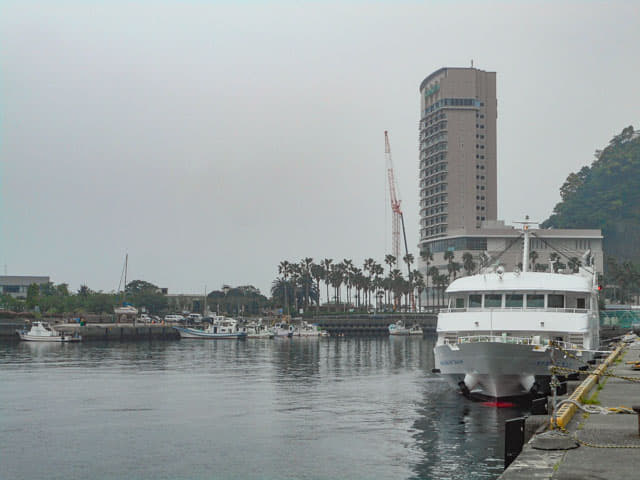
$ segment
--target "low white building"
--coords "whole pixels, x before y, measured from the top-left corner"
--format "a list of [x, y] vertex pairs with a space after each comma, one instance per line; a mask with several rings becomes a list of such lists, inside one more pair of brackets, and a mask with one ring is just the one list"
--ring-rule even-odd
[[0, 276], [0, 294], [5, 295], [9, 295], [15, 298], [22, 299], [26, 299], [29, 286], [33, 284], [43, 285], [50, 282], [50, 276]]
[[[482, 256], [489, 257], [488, 265], [503, 265], [507, 271], [511, 271], [522, 262], [523, 242], [521, 228], [505, 225], [503, 221], [491, 221], [482, 223], [481, 228], [469, 231], [461, 230], [450, 231], [447, 236], [421, 242], [419, 246], [421, 253], [428, 249], [434, 256], [428, 267], [436, 266], [442, 273], [448, 275], [448, 260], [444, 258], [446, 252], [451, 251], [454, 255], [454, 261], [460, 264], [460, 271], [457, 276], [467, 276], [463, 262], [463, 254], [471, 253], [477, 272]], [[554, 254], [559, 257], [559, 265], [568, 268], [569, 259], [574, 258], [579, 260], [587, 251], [591, 252], [598, 273], [603, 273], [603, 237], [600, 229], [530, 229], [531, 236], [529, 270], [550, 271], [550, 257]], [[419, 258], [418, 263], [421, 272], [427, 275], [427, 266], [423, 259]]]

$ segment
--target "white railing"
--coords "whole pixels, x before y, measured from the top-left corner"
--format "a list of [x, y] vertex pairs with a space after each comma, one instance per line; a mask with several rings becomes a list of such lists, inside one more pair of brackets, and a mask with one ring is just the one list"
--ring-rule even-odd
[[516, 312], [549, 312], [572, 313], [589, 313], [589, 309], [567, 308], [555, 308], [533, 307], [470, 307], [466, 308], [445, 308], [440, 311], [446, 313], [471, 312], [499, 312], [503, 311]]
[[472, 335], [474, 336], [444, 337], [444, 344], [479, 343], [501, 343], [527, 345], [548, 346], [556, 345], [565, 350], [580, 350], [582, 347], [572, 343], [561, 341], [544, 341], [539, 337], [517, 337], [502, 335]]

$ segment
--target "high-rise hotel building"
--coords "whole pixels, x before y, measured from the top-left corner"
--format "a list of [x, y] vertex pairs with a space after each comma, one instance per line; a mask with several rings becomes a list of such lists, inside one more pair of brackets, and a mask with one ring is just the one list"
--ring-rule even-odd
[[469, 231], [480, 227], [483, 221], [497, 219], [496, 119], [497, 115], [496, 74], [473, 68], [453, 68], [445, 67], [434, 72], [425, 78], [420, 86], [421, 109], [420, 132], [420, 243], [445, 236], [451, 231], [461, 229]]
[[[420, 86], [420, 105], [421, 111], [419, 144], [420, 238], [419, 242], [420, 256], [428, 250], [434, 256], [429, 265], [449, 275], [446, 252], [453, 252], [455, 262], [462, 263], [464, 253], [470, 253], [477, 266], [482, 254], [498, 260], [509, 269], [513, 269], [522, 259], [522, 241], [518, 239], [520, 231], [497, 220], [497, 177], [496, 122], [497, 118], [496, 73], [472, 68], [454, 68], [444, 67], [425, 77]], [[549, 261], [553, 252], [579, 258], [588, 250], [595, 259], [597, 271], [601, 272], [603, 264], [602, 235], [599, 230], [582, 230], [556, 229], [552, 230], [531, 230], [536, 235], [530, 246], [535, 253], [530, 266], [532, 270], [550, 270]], [[427, 263], [419, 257], [419, 268], [427, 275]]]

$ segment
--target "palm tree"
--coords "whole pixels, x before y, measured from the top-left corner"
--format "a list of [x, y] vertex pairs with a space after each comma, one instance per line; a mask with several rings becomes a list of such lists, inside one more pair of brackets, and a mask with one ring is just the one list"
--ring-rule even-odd
[[299, 311], [298, 296], [298, 288], [300, 285], [301, 275], [300, 266], [295, 263], [290, 263], [290, 272], [291, 282], [293, 289], [294, 299], [293, 297], [294, 302], [295, 314], [297, 315]]
[[389, 273], [391, 273], [392, 268], [396, 263], [397, 260], [396, 257], [390, 254], [387, 254], [385, 257], [385, 262], [389, 267]]
[[437, 291], [437, 281], [440, 274], [438, 268], [434, 266], [431, 266], [428, 271], [428, 275], [431, 277], [434, 287], [432, 291], [432, 300], [434, 300], [434, 306], [435, 304], [435, 295]]
[[529, 253], [529, 261], [530, 261], [529, 265], [529, 269], [532, 270], [533, 270], [537, 260], [539, 257], [538, 253], [534, 250], [531, 250]]
[[559, 261], [560, 257], [558, 253], [554, 252], [552, 252], [549, 257], [549, 262], [553, 265], [553, 269], [554, 273], [557, 273], [560, 267], [560, 263]]
[[320, 281], [326, 278], [325, 270], [322, 264], [312, 264], [310, 267], [310, 272], [312, 277], [316, 282], [316, 288], [318, 295], [316, 301], [316, 316], [319, 312], [320, 296]]
[[313, 262], [313, 259], [309, 257], [305, 257], [299, 264], [301, 279], [303, 283], [305, 291], [304, 304], [305, 313], [308, 306], [309, 295], [311, 279], [311, 274], [310, 269]]
[[390, 273], [389, 278], [390, 282], [389, 283], [390, 290], [393, 294], [394, 312], [398, 307], [398, 298], [402, 296], [404, 278], [402, 276], [402, 272], [398, 269], [393, 269]]
[[411, 270], [411, 265], [414, 263], [415, 259], [413, 254], [409, 253], [408, 253], [403, 257], [403, 261], [406, 263], [409, 270], [410, 272]]
[[346, 303], [349, 304], [351, 303], [351, 290], [354, 278], [354, 266], [352, 260], [347, 259], [343, 259], [342, 265], [347, 293]]
[[451, 275], [453, 274], [454, 281], [457, 277], [457, 275], [460, 271], [462, 267], [460, 263], [458, 262], [453, 261], [448, 264], [447, 267], [448, 272], [449, 276], [449, 283], [451, 280]]
[[579, 267], [583, 264], [582, 263], [577, 257], [572, 257], [568, 260], [567, 264], [573, 273], [577, 273], [579, 271]]
[[417, 290], [418, 294], [418, 312], [422, 311], [421, 310], [421, 295], [425, 287], [424, 275], [417, 269], [413, 271], [413, 279], [414, 285]]
[[334, 264], [330, 266], [329, 280], [332, 287], [334, 287], [335, 295], [336, 313], [338, 308], [338, 303], [341, 301], [340, 296], [340, 287], [343, 282], [343, 273], [340, 265]]
[[449, 262], [453, 261], [455, 258], [455, 256], [454, 251], [450, 250], [446, 250], [448, 251], [445, 251], [443, 256], [444, 260], [445, 260]]
[[356, 309], [360, 309], [360, 292], [365, 286], [365, 282], [366, 278], [364, 275], [362, 270], [354, 266], [353, 273], [353, 285], [356, 289]]
[[[385, 257], [385, 262], [389, 267], [389, 278], [390, 278], [392, 267], [396, 264], [397, 258], [391, 254], [387, 254]], [[387, 298], [387, 303], [389, 303], [391, 299]]]
[[426, 266], [425, 272], [427, 272], [425, 279], [425, 290], [427, 293], [426, 301], [427, 299], [427, 307], [429, 303], [428, 288], [428, 283], [430, 264], [433, 260], [433, 255], [429, 248], [421, 251], [420, 254], [421, 258]]
[[462, 257], [464, 270], [465, 270], [468, 276], [473, 275], [471, 274], [475, 271], [476, 265], [476, 264], [473, 259], [473, 255], [469, 252], [465, 252]]
[[384, 273], [384, 269], [381, 264], [375, 263], [372, 267], [372, 272], [374, 276], [372, 283], [372, 289], [375, 294], [376, 298], [376, 309], [379, 309], [380, 307], [378, 300], [378, 293], [382, 287], [384, 290], [384, 284], [382, 276]]
[[449, 282], [447, 276], [443, 274], [439, 276], [438, 283], [439, 284], [441, 297], [440, 306], [444, 306], [444, 292]]
[[330, 304], [329, 289], [330, 281], [329, 277], [331, 270], [332, 263], [332, 259], [325, 258], [321, 263], [324, 269], [325, 273], [324, 272], [325, 277], [324, 278], [326, 286], [327, 300], [327, 304]]
[[[279, 274], [281, 274], [286, 285], [288, 277], [290, 273], [291, 265], [288, 261], [285, 260], [280, 262], [278, 269]], [[286, 306], [288, 316], [290, 313], [289, 308], [288, 297], [287, 293], [288, 288], [283, 288], [284, 296], [284, 303], [283, 307]]]
[[[371, 284], [373, 279], [373, 269], [376, 262], [373, 258], [367, 258], [366, 260], [365, 258], [363, 265], [363, 269], [364, 271], [369, 273], [369, 284]], [[367, 289], [366, 294], [366, 300], [368, 306], [370, 303], [370, 289]]]
[[415, 306], [413, 295], [413, 277], [411, 267], [415, 260], [414, 255], [408, 252], [403, 258], [403, 260], [406, 264], [408, 269], [408, 281], [409, 295], [411, 302], [412, 306]]

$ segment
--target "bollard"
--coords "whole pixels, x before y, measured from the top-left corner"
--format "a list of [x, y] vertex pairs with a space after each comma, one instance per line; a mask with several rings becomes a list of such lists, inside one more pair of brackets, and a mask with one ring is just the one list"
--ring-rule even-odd
[[504, 464], [505, 471], [522, 450], [524, 443], [525, 417], [519, 417], [505, 421], [505, 441]]
[[636, 413], [638, 417], [638, 434], [640, 437], [640, 405], [634, 405], [636, 406], [632, 406], [632, 408]]

